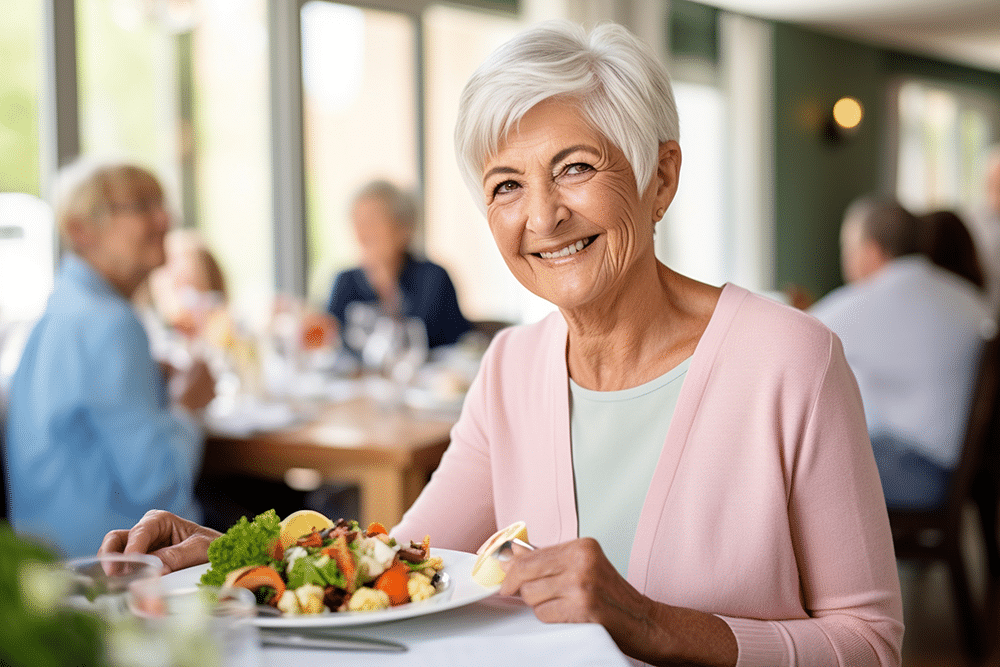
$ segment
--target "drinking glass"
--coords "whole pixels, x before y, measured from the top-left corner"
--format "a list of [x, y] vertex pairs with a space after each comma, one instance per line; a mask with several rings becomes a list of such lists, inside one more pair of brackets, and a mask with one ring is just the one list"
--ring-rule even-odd
[[158, 604], [160, 574], [163, 567], [162, 562], [154, 556], [142, 554], [114, 554], [108, 553], [64, 561], [63, 567], [70, 574], [65, 599], [67, 605], [78, 610], [94, 613], [111, 623], [128, 618], [134, 609], [152, 607]]
[[367, 339], [363, 352], [363, 359], [366, 367], [381, 374], [386, 389], [377, 397], [384, 405], [395, 406], [401, 402], [403, 394], [418, 370], [426, 362], [428, 355], [428, 343], [426, 329], [422, 321], [417, 318], [395, 318], [383, 316], [378, 318], [371, 334]]
[[169, 651], [172, 667], [259, 667], [261, 660], [260, 637], [253, 620], [256, 615], [256, 600], [249, 590], [241, 588], [223, 588], [208, 586], [198, 586], [164, 591], [161, 596], [162, 606], [158, 612], [144, 615], [148, 627], [156, 632]]
[[388, 357], [388, 375], [402, 390], [411, 383], [417, 371], [426, 362], [429, 355], [428, 339], [425, 324], [418, 318], [406, 318], [397, 321], [394, 339]]
[[362, 355], [370, 337], [373, 333], [379, 316], [379, 309], [363, 302], [352, 302], [345, 308], [345, 329], [344, 336], [346, 345], [358, 355]]

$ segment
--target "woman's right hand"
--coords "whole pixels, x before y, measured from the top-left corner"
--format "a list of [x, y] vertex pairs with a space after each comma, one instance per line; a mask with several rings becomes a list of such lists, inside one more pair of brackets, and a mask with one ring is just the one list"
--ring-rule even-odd
[[149, 510], [137, 524], [130, 529], [111, 530], [105, 537], [98, 553], [147, 553], [158, 557], [164, 563], [164, 574], [208, 562], [208, 546], [220, 533], [162, 510]]

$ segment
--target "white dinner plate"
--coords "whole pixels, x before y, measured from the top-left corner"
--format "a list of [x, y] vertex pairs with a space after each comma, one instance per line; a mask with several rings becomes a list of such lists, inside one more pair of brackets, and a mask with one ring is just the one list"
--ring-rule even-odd
[[[445, 571], [449, 579], [447, 588], [427, 600], [409, 603], [380, 611], [358, 612], [343, 612], [281, 617], [257, 617], [256, 624], [261, 627], [303, 628], [308, 627], [341, 627], [372, 624], [400, 620], [435, 613], [467, 605], [495, 594], [501, 586], [483, 588], [471, 578], [471, 570], [476, 558], [475, 554], [443, 549], [432, 548], [431, 556], [442, 556]], [[168, 574], [162, 580], [167, 590], [189, 587], [198, 583], [202, 575], [208, 568], [208, 563]]]

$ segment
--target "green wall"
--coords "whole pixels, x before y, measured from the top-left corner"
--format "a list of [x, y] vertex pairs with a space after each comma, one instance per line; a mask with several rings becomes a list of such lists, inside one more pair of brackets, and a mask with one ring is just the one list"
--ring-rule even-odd
[[[818, 297], [842, 283], [839, 260], [839, 228], [844, 208], [856, 197], [877, 191], [892, 193], [894, 185], [883, 180], [889, 171], [887, 162], [892, 128], [888, 121], [891, 88], [900, 77], [911, 76], [972, 87], [1000, 99], [1000, 74], [869, 46], [784, 23], [774, 23], [774, 45], [775, 235], [775, 288], [793, 284], [804, 286]], [[860, 99], [866, 114], [857, 133], [836, 143], [823, 139], [822, 122], [835, 101], [846, 94]]]
[[[789, 284], [801, 285], [819, 297], [840, 283], [839, 230], [842, 213], [853, 198], [880, 189], [880, 137], [884, 127], [884, 107], [881, 85], [881, 56], [877, 49], [783, 24], [776, 24], [774, 34], [775, 245], [775, 279], [778, 289]], [[855, 134], [835, 142], [825, 137], [823, 129], [834, 102], [843, 96], [857, 97], [866, 113]]]

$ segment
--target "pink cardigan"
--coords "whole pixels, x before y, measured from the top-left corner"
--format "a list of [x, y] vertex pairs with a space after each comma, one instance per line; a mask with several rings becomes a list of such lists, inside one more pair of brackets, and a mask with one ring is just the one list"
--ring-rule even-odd
[[[730, 625], [738, 640], [740, 666], [899, 665], [903, 630], [901, 597], [887, 515], [857, 387], [838, 339], [815, 318], [728, 284], [695, 351], [644, 506], [632, 549], [627, 578], [640, 592], [658, 601], [718, 614]], [[502, 330], [487, 353], [452, 434], [452, 442], [432, 480], [392, 533], [404, 539], [421, 539], [428, 533], [438, 546], [472, 552], [499, 527], [524, 519], [531, 541], [542, 547], [578, 537], [570, 440], [565, 320], [556, 312], [539, 323]], [[627, 453], [627, 443], [608, 443]]]

